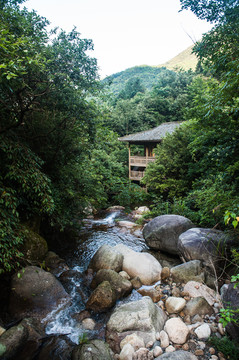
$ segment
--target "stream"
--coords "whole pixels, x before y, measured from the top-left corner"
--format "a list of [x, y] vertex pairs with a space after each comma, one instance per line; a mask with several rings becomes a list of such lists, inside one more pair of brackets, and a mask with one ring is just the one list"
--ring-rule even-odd
[[[82, 227], [77, 238], [72, 242], [67, 243], [61, 248], [57, 249], [53, 249], [60, 257], [64, 259], [70, 270], [58, 273], [57, 276], [71, 297], [71, 303], [66, 307], [59, 307], [47, 315], [43, 322], [46, 326], [45, 331], [49, 338], [53, 338], [64, 339], [64, 343], [61, 346], [78, 344], [81, 337], [87, 336], [87, 338], [104, 338], [104, 331], [106, 323], [110, 313], [93, 315], [92, 317], [96, 323], [95, 330], [85, 330], [79, 320], [78, 314], [85, 309], [85, 304], [89, 296], [91, 291], [89, 287], [90, 280], [87, 276], [87, 269], [90, 261], [96, 251], [104, 244], [114, 246], [121, 243], [137, 251], [141, 251], [147, 248], [139, 230], [131, 230], [116, 225], [118, 220], [129, 221], [129, 218], [122, 212], [107, 213], [103, 219], [84, 219]], [[142, 298], [139, 293], [134, 290], [128, 297], [118, 301], [122, 302], [126, 302]], [[55, 359], [62, 358], [54, 350], [51, 354], [51, 359]], [[41, 359], [40, 356], [35, 359]]]

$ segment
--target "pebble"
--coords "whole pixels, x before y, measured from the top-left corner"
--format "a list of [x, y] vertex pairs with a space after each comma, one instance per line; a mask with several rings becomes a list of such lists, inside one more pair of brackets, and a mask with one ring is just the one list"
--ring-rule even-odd
[[182, 349], [185, 351], [188, 351], [189, 349], [189, 345], [186, 343], [182, 345]]
[[147, 347], [148, 349], [153, 347], [154, 344], [153, 341], [149, 341], [146, 345], [146, 349]]
[[200, 349], [204, 350], [206, 346], [206, 344], [204, 342], [200, 341], [198, 341], [198, 346], [199, 344]]
[[161, 347], [160, 346], [156, 346], [153, 350], [153, 354], [155, 358], [156, 358], [164, 353], [163, 352], [163, 351]]
[[171, 345], [169, 345], [165, 350], [165, 352], [170, 353], [170, 352], [174, 352], [176, 349]]
[[204, 351], [201, 349], [196, 349], [194, 353], [196, 356], [203, 356], [204, 355]]
[[212, 355], [211, 358], [211, 360], [218, 360], [218, 356], [214, 355]]
[[216, 354], [215, 353], [215, 349], [211, 347], [210, 349], [209, 347], [209, 353], [212, 355]]

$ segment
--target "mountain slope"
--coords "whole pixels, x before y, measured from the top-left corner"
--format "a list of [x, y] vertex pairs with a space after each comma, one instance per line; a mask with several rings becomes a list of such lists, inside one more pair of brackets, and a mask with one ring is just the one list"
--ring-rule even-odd
[[141, 83], [146, 89], [150, 90], [158, 81], [161, 76], [165, 73], [173, 70], [176, 71], [181, 69], [186, 71], [190, 69], [195, 70], [197, 62], [197, 58], [192, 52], [193, 45], [176, 56], [164, 64], [156, 66], [147, 66], [149, 65], [136, 66], [114, 74], [105, 78], [102, 82], [104, 84], [108, 84], [111, 91], [116, 95], [120, 93], [124, 88], [128, 80], [134, 78], [139, 78]]
[[182, 69], [188, 71], [186, 70], [192, 69], [193, 71], [197, 68], [196, 67], [198, 61], [196, 55], [192, 53], [192, 48], [193, 50], [194, 45], [193, 45], [189, 47], [182, 52], [177, 55], [173, 58], [165, 63], [161, 65], [158, 66], [161, 67], [166, 67], [167, 69], [174, 70], [177, 68]]

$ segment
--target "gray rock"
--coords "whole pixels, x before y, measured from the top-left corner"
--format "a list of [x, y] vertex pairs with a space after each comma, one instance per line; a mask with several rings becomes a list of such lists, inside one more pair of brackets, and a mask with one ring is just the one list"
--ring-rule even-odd
[[197, 260], [193, 260], [171, 268], [171, 275], [173, 280], [177, 283], [185, 283], [191, 280], [202, 282], [204, 282], [205, 278], [205, 274], [204, 273], [201, 265], [201, 261]]
[[133, 287], [130, 281], [126, 279], [125, 279], [116, 272], [112, 270], [108, 269], [103, 269], [98, 271], [91, 284], [91, 286], [94, 290], [101, 282], [106, 281], [108, 281], [113, 289], [115, 290], [116, 295], [117, 299], [127, 295], [132, 291]]
[[108, 281], [102, 281], [104, 282], [100, 283], [90, 296], [86, 304], [86, 309], [88, 309], [92, 310], [97, 313], [104, 312], [108, 310], [115, 305], [117, 298], [115, 291], [112, 287]]
[[173, 254], [178, 254], [177, 248], [179, 235], [183, 233], [187, 230], [193, 227], [192, 222], [188, 219], [182, 216], [176, 215], [163, 215], [155, 218], [147, 224], [145, 226], [143, 230], [143, 235], [148, 246], [151, 248]]
[[110, 318], [107, 324], [106, 329], [106, 337], [107, 341], [112, 349], [116, 352], [120, 353], [120, 343], [123, 338], [130, 334], [135, 333], [144, 340], [145, 344], [151, 341], [156, 342], [156, 333], [162, 330], [167, 317], [163, 310], [153, 303], [150, 297], [143, 297], [142, 299], [121, 305], [115, 309]]
[[207, 323], [203, 323], [203, 324], [196, 328], [195, 331], [194, 331], [198, 338], [199, 339], [207, 339], [209, 338], [211, 334], [211, 330], [209, 325]]
[[[225, 286], [223, 291], [222, 292], [222, 301], [225, 308], [230, 308], [234, 310], [238, 310], [239, 306], [239, 285], [234, 288], [234, 284], [232, 283], [233, 284], [229, 284], [227, 288]], [[239, 326], [235, 323], [229, 323], [226, 327], [227, 332], [231, 335], [231, 337], [239, 343]], [[239, 321], [239, 315], [238, 313], [234, 315], [234, 319], [238, 321]]]
[[118, 272], [122, 270], [123, 258], [122, 254], [120, 253], [114, 248], [106, 244], [104, 244], [104, 245], [100, 247], [94, 255], [90, 262], [89, 267], [90, 268], [91, 268], [95, 271], [97, 271], [101, 269], [111, 269], [117, 272]]
[[203, 261], [204, 265], [209, 267], [214, 272], [214, 267], [218, 268], [221, 258], [220, 253], [225, 246], [228, 240], [224, 232], [217, 230], [212, 229], [196, 228], [192, 228], [182, 233], [179, 237], [178, 246], [178, 250], [181, 255], [186, 261], [195, 260], [199, 260]]
[[88, 342], [88, 343], [76, 346], [73, 350], [72, 355], [72, 360], [113, 360], [114, 358], [112, 353], [108, 345], [104, 341], [100, 340], [92, 340]]
[[165, 303], [166, 309], [170, 314], [175, 313], [180, 313], [178, 312], [182, 311], [186, 304], [186, 300], [184, 298], [178, 297], [169, 297], [166, 301]]
[[3, 334], [0, 338], [0, 358], [7, 359], [11, 359], [15, 357], [20, 349], [24, 346], [26, 341], [28, 338], [28, 331], [26, 327], [24, 327], [20, 322], [20, 324], [11, 328], [5, 332]]
[[20, 272], [20, 278], [17, 273], [12, 277], [10, 298], [9, 311], [14, 317], [19, 318], [30, 316], [43, 317], [62, 302], [66, 302], [70, 301], [70, 298], [59, 281], [51, 273], [47, 272], [40, 268], [35, 266], [29, 266], [25, 268], [25, 270]]
[[190, 315], [191, 317], [197, 314], [198, 315], [204, 315], [209, 314], [209, 315], [213, 314], [214, 311], [213, 308], [207, 301], [204, 297], [197, 297], [188, 301], [184, 309], [185, 316], [186, 315]]
[[181, 350], [170, 353], [166, 353], [154, 359], [157, 360], [197, 360], [197, 357], [191, 353], [186, 351]]

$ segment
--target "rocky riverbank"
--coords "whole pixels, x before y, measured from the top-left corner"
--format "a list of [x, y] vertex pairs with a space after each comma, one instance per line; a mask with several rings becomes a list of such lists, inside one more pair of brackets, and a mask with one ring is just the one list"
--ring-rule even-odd
[[[238, 289], [232, 289], [228, 283], [221, 287], [221, 296], [218, 292], [218, 283], [215, 275], [220, 269], [222, 259], [217, 256], [215, 249], [224, 237], [223, 233], [208, 229], [198, 229], [187, 219], [174, 215], [167, 215], [153, 219], [143, 227], [137, 226], [133, 221], [117, 221], [117, 231], [121, 234], [131, 233], [138, 238], [144, 237], [146, 243], [151, 249], [142, 252], [135, 251], [122, 243], [112, 246], [105, 243], [96, 251], [84, 273], [77, 273], [82, 285], [77, 290], [80, 294], [84, 305], [82, 311], [71, 315], [78, 322], [81, 333], [78, 346], [63, 335], [53, 339], [46, 336], [45, 329], [47, 325], [49, 311], [53, 310], [59, 313], [60, 309], [70, 306], [71, 302], [67, 280], [72, 274], [76, 276], [76, 271], [70, 270], [63, 260], [50, 251], [47, 256], [44, 269], [34, 266], [29, 266], [12, 277], [10, 300], [8, 310], [15, 322], [10, 328], [0, 328], [0, 359], [29, 359], [44, 360], [48, 358], [82, 360], [92, 359], [140, 360], [167, 359], [188, 360], [222, 360], [226, 357], [209, 344], [208, 340], [211, 335], [220, 338], [226, 333], [220, 322], [219, 311], [226, 299], [230, 299], [232, 305], [238, 297]], [[183, 262], [177, 258], [169, 259], [162, 251], [180, 256]], [[235, 327], [231, 332], [237, 334]], [[230, 296], [234, 292], [234, 301]]]

